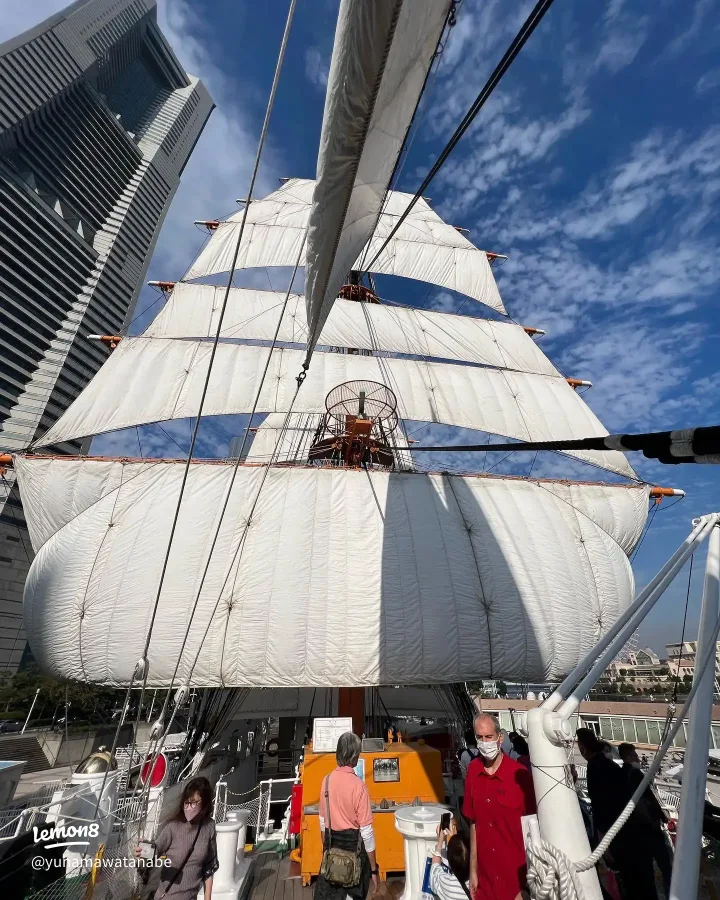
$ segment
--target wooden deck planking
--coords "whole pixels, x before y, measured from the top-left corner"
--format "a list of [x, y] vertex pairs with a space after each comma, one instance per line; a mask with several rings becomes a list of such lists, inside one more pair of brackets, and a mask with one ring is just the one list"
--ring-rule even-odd
[[[280, 859], [276, 852], [263, 852], [258, 855], [254, 877], [248, 900], [314, 900], [314, 886], [303, 887], [298, 865], [291, 863], [288, 855]], [[369, 895], [376, 900], [398, 900], [404, 888], [404, 879], [400, 877], [391, 877], [385, 882], [380, 882], [377, 893]]]

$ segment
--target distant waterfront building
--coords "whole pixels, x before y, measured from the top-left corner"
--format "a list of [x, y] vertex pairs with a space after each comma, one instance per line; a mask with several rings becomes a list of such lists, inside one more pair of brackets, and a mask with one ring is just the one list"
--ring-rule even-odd
[[[0, 452], [22, 450], [56, 421], [102, 365], [108, 353], [101, 344], [87, 340], [87, 334], [116, 335], [130, 319], [162, 223], [188, 159], [214, 105], [203, 84], [183, 70], [157, 25], [155, 0], [79, 0], [61, 12], [0, 47], [0, 441]], [[10, 469], [0, 482], [0, 673], [15, 671], [25, 646], [21, 609], [22, 592], [32, 551]], [[66, 444], [53, 448], [57, 453], [78, 452], [79, 445]]]
[[[628, 741], [645, 750], [658, 750], [667, 721], [668, 707], [666, 703], [643, 702], [583, 701], [578, 713], [570, 718], [573, 731], [579, 726], [591, 728], [603, 739], [615, 745]], [[495, 715], [505, 730], [512, 730], [519, 714], [537, 706], [540, 701], [509, 699], [485, 699], [475, 698], [477, 708]], [[714, 705], [712, 712], [712, 721], [710, 749], [720, 750], [720, 706]], [[686, 719], [674, 739], [673, 747], [680, 750], [685, 748], [688, 732], [688, 722]]]
[[[694, 676], [697, 652], [697, 641], [685, 641], [666, 645], [666, 649], [670, 671], [673, 678], [678, 674], [681, 680], [686, 676]], [[715, 692], [720, 694], [720, 642], [718, 642], [715, 663]]]
[[613, 662], [606, 670], [606, 675], [610, 681], [620, 681], [625, 680], [634, 687], [639, 689], [667, 681], [670, 676], [670, 670], [667, 662], [662, 661], [650, 647], [629, 652], [624, 659]]

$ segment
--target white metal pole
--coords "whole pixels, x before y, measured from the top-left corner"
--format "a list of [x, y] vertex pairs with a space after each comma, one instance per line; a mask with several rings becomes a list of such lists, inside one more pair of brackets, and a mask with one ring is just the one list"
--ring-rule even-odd
[[717, 521], [717, 515], [705, 519], [706, 527], [698, 535], [695, 541], [686, 547], [661, 578], [656, 577], [651, 584], [655, 586], [649, 591], [643, 591], [641, 598], [645, 593], [642, 606], [619, 631], [600, 656], [587, 674], [573, 690], [567, 700], [560, 706], [559, 711], [562, 716], [568, 718], [575, 713], [580, 703], [640, 624], [679, 572], [686, 560], [694, 551], [702, 540], [711, 533]]
[[[564, 743], [572, 738], [570, 724], [556, 713], [537, 706], [527, 712], [528, 739], [539, 826], [541, 837], [559, 849], [572, 861], [578, 862], [590, 856], [591, 851], [578, 799], [569, 767]], [[602, 900], [602, 893], [595, 867], [577, 874], [583, 889], [585, 900]]]
[[703, 673], [696, 672], [701, 678], [689, 721], [689, 733], [684, 759], [680, 813], [670, 895], [670, 900], [684, 900], [698, 896], [698, 885], [704, 808], [715, 674], [715, 659], [716, 625], [720, 611], [720, 526], [716, 525], [711, 532], [708, 548], [696, 660], [703, 660], [708, 652], [713, 652], [712, 660]]
[[[609, 647], [627, 624], [634, 619], [636, 613], [648, 602], [651, 595], [661, 583], [664, 588], [649, 603], [654, 603], [682, 566], [718, 519], [717, 514], [700, 518], [694, 525], [693, 530], [669, 560], [641, 592], [633, 603], [618, 619], [608, 631], [580, 662], [543, 704], [544, 709], [556, 710], [576, 686], [598, 655]], [[635, 625], [630, 632], [635, 631]]]
[[25, 722], [21, 731], [21, 734], [24, 734], [29, 721], [37, 700], [38, 696], [40, 692], [40, 688], [38, 688], [35, 694], [29, 711]]

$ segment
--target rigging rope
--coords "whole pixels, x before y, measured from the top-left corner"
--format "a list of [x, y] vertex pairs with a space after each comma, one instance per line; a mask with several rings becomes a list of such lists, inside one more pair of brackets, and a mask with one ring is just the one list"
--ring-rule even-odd
[[373, 258], [364, 270], [363, 274], [371, 269], [429, 185], [450, 154], [472, 123], [476, 116], [523, 47], [552, 4], [554, 0], [539, 0], [477, 97], [420, 186], [409, 204]]
[[[141, 709], [146, 688], [149, 668], [147, 658], [153, 629], [169, 561], [172, 545], [178, 522], [182, 501], [197, 440], [205, 401], [208, 392], [212, 368], [222, 332], [223, 321], [230, 295], [234, 270], [238, 258], [250, 204], [246, 204], [235, 244], [233, 259], [222, 303], [197, 413], [172, 524], [144, 647], [142, 661], [142, 683], [138, 709]], [[297, 0], [290, 0], [288, 12], [269, 97], [257, 149], [248, 191], [248, 197], [252, 197], [276, 95]], [[134, 731], [130, 760], [137, 742], [137, 731], [139, 716]], [[149, 771], [154, 765], [155, 754]], [[163, 739], [167, 732], [167, 728], [162, 735]], [[168, 690], [166, 705], [170, 695]]]
[[634, 561], [642, 545], [642, 544], [652, 525], [655, 517], [659, 508], [659, 502], [656, 502], [654, 506], [652, 514], [649, 518], [642, 535], [639, 541], [629, 559], [631, 563]]
[[[212, 369], [220, 338], [224, 316], [226, 311], [231, 290], [232, 276], [238, 258], [250, 204], [246, 204], [235, 244], [229, 279], [225, 290], [211, 352], [187, 459], [182, 479], [175, 513], [168, 542], [168, 547], [163, 564], [142, 657], [147, 658], [153, 628], [166, 573], [173, 541], [177, 525], [184, 492], [197, 439], [205, 401], [208, 391]], [[277, 62], [248, 190], [248, 197], [252, 197], [262, 154], [276, 95], [293, 17], [297, 0], [290, 0], [290, 4]], [[147, 681], [147, 666], [145, 666], [141, 698]]]

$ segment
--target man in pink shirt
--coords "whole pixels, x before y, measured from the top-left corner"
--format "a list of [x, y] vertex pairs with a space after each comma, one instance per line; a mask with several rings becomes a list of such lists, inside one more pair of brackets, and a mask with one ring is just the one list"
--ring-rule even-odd
[[365, 900], [372, 880], [373, 890], [378, 887], [378, 875], [372, 814], [367, 786], [354, 772], [361, 750], [361, 739], [351, 732], [347, 732], [339, 737], [336, 753], [337, 768], [322, 781], [319, 810], [320, 827], [323, 834], [323, 847], [331, 846], [353, 851], [361, 844], [360, 856], [362, 861], [360, 883], [355, 887], [345, 889], [329, 883], [321, 874], [318, 878], [315, 889], [315, 900], [344, 900], [346, 895], [355, 900]]

